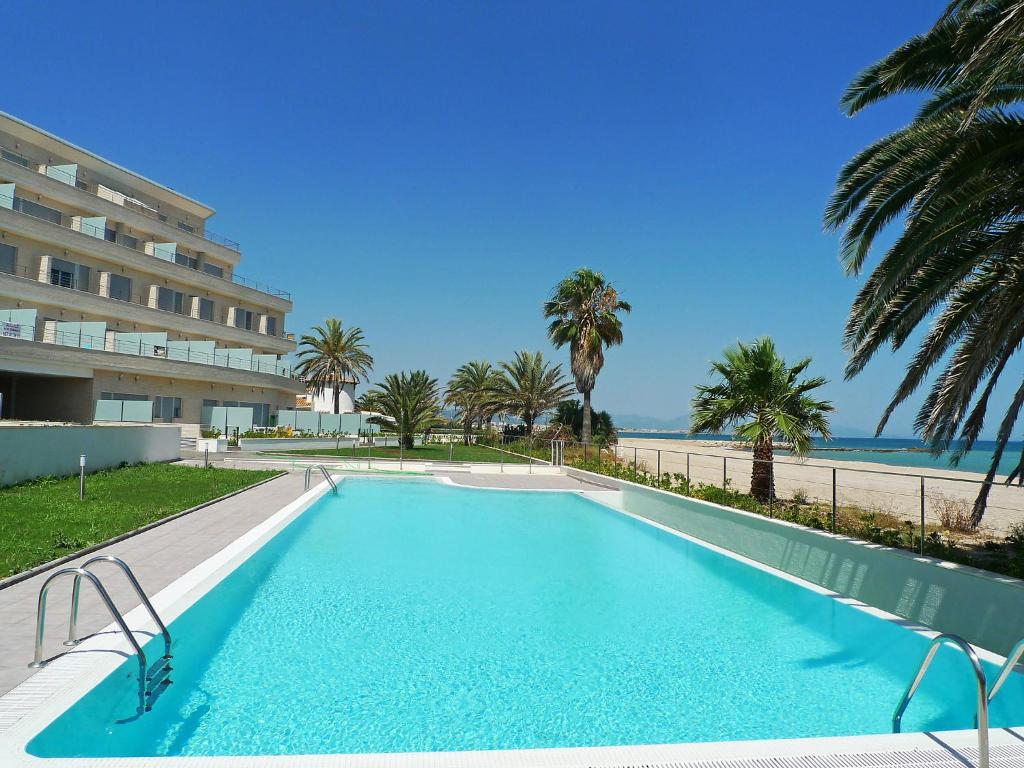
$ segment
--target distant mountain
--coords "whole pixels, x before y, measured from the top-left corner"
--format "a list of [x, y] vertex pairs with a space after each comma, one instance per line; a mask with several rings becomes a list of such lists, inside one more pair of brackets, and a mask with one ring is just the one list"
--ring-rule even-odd
[[613, 423], [617, 429], [627, 431], [632, 429], [670, 431], [686, 430], [689, 420], [687, 416], [680, 416], [673, 418], [663, 418], [633, 414], [612, 414]]

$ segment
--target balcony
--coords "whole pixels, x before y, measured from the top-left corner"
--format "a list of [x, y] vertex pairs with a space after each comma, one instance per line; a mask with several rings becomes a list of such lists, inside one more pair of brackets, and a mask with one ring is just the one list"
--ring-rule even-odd
[[269, 375], [293, 381], [301, 381], [293, 369], [278, 360], [270, 361], [267, 356], [240, 355], [241, 350], [213, 347], [214, 342], [199, 342], [165, 341], [166, 333], [118, 333], [105, 330], [105, 323], [61, 323], [40, 320], [30, 323], [0, 321], [0, 337], [72, 348], [78, 350], [95, 351], [203, 365]]
[[[0, 192], [0, 209], [7, 209], [24, 216], [104, 241], [114, 246], [130, 251], [136, 255], [148, 256], [170, 264], [176, 264], [173, 260], [162, 259], [147, 252], [145, 241], [125, 236], [119, 236], [113, 231], [90, 223], [89, 217], [71, 216], [60, 211], [21, 197]], [[291, 292], [284, 291], [235, 273], [228, 277], [218, 276], [210, 272], [180, 264], [175, 265], [181, 268], [193, 272], [201, 272], [204, 280], [208, 278], [244, 287], [291, 302]]]
[[[87, 184], [69, 171], [65, 166], [40, 164], [0, 144], [0, 158], [48, 177], [55, 179], [106, 200], [131, 209], [149, 218], [169, 225], [168, 216], [161, 213], [155, 208], [134, 197], [97, 182], [95, 194], [90, 190]], [[182, 228], [202, 239], [240, 253], [240, 243], [206, 229], [201, 233], [196, 233], [194, 228], [185, 225], [188, 229]]]
[[[138, 291], [134, 285], [122, 288], [108, 285], [109, 296], [101, 294], [98, 287], [101, 279], [91, 270], [70, 270], [58, 264], [51, 263], [48, 276], [40, 279], [40, 268], [15, 264], [0, 264], [0, 294], [39, 304], [61, 306], [73, 305], [76, 311], [92, 316], [117, 318], [143, 326], [174, 328], [185, 334], [206, 334], [232, 343], [264, 349], [279, 354], [286, 354], [294, 350], [294, 342], [281, 335], [265, 334], [226, 324], [227, 312], [225, 307], [220, 320], [189, 314], [183, 300], [179, 312], [177, 301], [170, 308], [160, 307], [159, 293], [155, 307], [150, 289]], [[18, 283], [3, 284], [6, 277], [14, 278]], [[73, 291], [81, 294], [80, 298], [73, 297]]]

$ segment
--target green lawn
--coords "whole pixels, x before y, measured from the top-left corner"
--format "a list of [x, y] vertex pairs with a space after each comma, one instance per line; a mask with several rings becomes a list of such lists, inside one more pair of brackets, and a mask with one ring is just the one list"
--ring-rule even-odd
[[78, 477], [58, 479], [46, 478], [0, 489], [0, 577], [11, 575], [105, 540], [273, 476], [279, 472], [260, 470], [212, 469], [162, 464], [152, 464], [100, 471], [86, 477], [86, 500], [79, 501]]
[[[490, 462], [497, 463], [502, 461], [502, 455], [499, 451], [483, 446], [474, 445], [466, 446], [457, 442], [451, 449], [452, 460], [458, 462]], [[411, 461], [448, 461], [450, 447], [446, 444], [426, 444], [404, 451], [404, 458]], [[346, 458], [366, 458], [369, 450], [365, 447], [354, 450], [351, 446], [338, 449], [303, 449], [277, 452], [293, 455], [316, 456]], [[383, 447], [375, 445], [368, 454], [373, 458], [399, 458], [400, 454], [399, 448], [394, 446]], [[504, 463], [525, 463], [529, 461], [524, 457], [505, 454]]]

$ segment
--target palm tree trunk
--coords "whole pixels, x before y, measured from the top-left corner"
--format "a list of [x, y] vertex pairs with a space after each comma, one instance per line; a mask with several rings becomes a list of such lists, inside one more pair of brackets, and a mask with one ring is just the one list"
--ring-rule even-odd
[[583, 444], [588, 444], [591, 442], [592, 430], [591, 391], [586, 389], [583, 393], [583, 402], [582, 419], [581, 436]]
[[333, 391], [333, 413], [338, 415], [340, 406], [340, 385], [335, 384]]
[[753, 456], [754, 462], [752, 470], [750, 492], [753, 497], [762, 502], [767, 502], [774, 494], [773, 451], [772, 441], [770, 437], [766, 439], [760, 439], [753, 444]]
[[404, 433], [403, 431], [401, 438], [402, 445], [405, 450], [410, 450], [414, 448], [414, 434]]
[[471, 443], [472, 428], [473, 422], [471, 418], [466, 418], [463, 422], [463, 439], [464, 445], [469, 446]]

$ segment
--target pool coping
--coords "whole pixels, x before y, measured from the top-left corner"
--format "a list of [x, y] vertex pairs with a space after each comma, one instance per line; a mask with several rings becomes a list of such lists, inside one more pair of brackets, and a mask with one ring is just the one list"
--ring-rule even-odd
[[[296, 768], [315, 764], [324, 768], [365, 768], [384, 765], [394, 768], [431, 768], [473, 766], [512, 768], [516, 766], [614, 766], [741, 760], [757, 757], [802, 758], [817, 756], [905, 752], [924, 753], [940, 749], [971, 752], [978, 742], [976, 730], [939, 732], [671, 744], [417, 753], [166, 757], [38, 758], [24, 751], [29, 741], [125, 661], [131, 647], [121, 635], [111, 642], [112, 623], [0, 698], [0, 764], [7, 766], [51, 766], [55, 768], [140, 768], [145, 765], [172, 768], [241, 768], [245, 766]], [[152, 604], [169, 625], [325, 494], [329, 486], [326, 479], [152, 596]], [[602, 506], [840, 602], [930, 638], [937, 632], [633, 513], [613, 503], [622, 491], [593, 491], [574, 489], [516, 489], [461, 485], [446, 477], [362, 477], [383, 482], [432, 482], [468, 490], [564, 493], [582, 496]], [[1024, 729], [991, 729], [990, 738], [992, 746], [1022, 746]], [[142, 605], [125, 615], [129, 625], [151, 635], [155, 629]], [[1004, 657], [978, 647], [978, 657], [999, 665]]]

